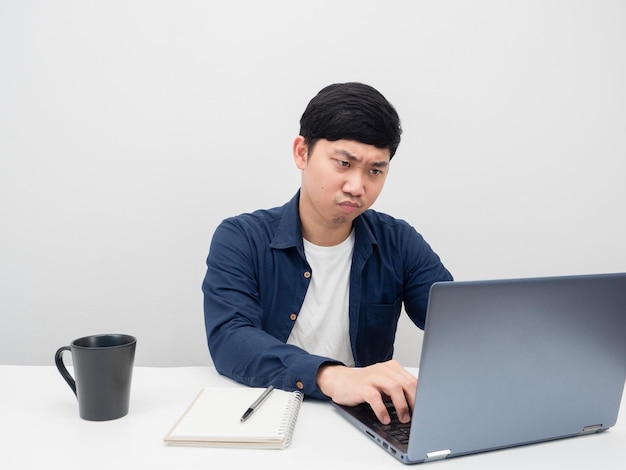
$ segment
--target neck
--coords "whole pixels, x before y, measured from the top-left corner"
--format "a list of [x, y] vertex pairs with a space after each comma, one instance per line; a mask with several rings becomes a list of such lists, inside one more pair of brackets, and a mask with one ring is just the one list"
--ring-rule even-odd
[[304, 238], [315, 245], [322, 246], [335, 246], [346, 240], [349, 236], [352, 230], [352, 224], [345, 223], [332, 227], [321, 226], [301, 218], [303, 239]]

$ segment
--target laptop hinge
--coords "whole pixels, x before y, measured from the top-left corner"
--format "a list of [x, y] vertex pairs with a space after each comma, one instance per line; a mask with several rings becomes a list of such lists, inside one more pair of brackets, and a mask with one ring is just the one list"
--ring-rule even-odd
[[432, 452], [430, 452], [426, 454], [426, 458], [424, 462], [430, 462], [432, 461], [445, 459], [451, 452], [450, 448], [445, 450], [443, 450]]
[[585, 426], [583, 429], [582, 434], [588, 434], [597, 432], [601, 430], [602, 430], [602, 424], [597, 424], [595, 425]]

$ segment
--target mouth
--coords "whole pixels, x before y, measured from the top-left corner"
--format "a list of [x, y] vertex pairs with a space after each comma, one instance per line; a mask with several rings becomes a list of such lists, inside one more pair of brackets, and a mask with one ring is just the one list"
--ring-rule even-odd
[[356, 202], [350, 201], [345, 201], [338, 204], [342, 211], [346, 212], [347, 213], [352, 213], [358, 211], [361, 207], [363, 205]]

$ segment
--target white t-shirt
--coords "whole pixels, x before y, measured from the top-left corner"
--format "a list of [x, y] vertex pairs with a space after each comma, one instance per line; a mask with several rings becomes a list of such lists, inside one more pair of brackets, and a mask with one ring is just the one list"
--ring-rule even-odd
[[309, 286], [300, 312], [287, 342], [300, 347], [310, 353], [338, 360], [350, 368], [354, 366], [349, 334], [349, 301], [350, 271], [355, 237], [353, 231], [347, 239], [338, 245], [328, 247], [315, 245], [304, 239], [305, 256], [311, 267], [312, 274]]

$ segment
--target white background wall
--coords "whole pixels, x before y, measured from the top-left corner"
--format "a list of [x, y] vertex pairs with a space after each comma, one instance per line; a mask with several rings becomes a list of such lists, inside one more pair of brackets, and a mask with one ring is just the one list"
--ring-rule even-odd
[[[51, 364], [54, 350], [80, 335], [120, 331], [138, 336], [137, 365], [195, 365], [211, 363], [205, 343], [200, 286], [212, 231], [225, 216], [284, 203], [299, 187], [299, 174], [290, 157], [300, 115], [310, 98], [328, 83], [357, 80], [376, 86], [399, 109], [405, 134], [377, 208], [410, 221], [432, 245], [458, 280], [626, 271], [625, 173], [626, 165], [626, 3], [620, 0], [427, 1], [208, 1], [148, 0], [70, 1], [0, 0], [0, 364]], [[401, 323], [399, 357], [409, 366], [416, 361], [415, 327]]]

